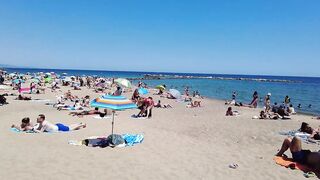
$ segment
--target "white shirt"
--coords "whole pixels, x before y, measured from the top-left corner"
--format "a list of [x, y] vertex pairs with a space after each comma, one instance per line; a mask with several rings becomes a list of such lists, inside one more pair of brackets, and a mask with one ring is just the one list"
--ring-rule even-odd
[[41, 131], [48, 132], [57, 132], [58, 130], [58, 126], [56, 126], [56, 125], [49, 122], [45, 120], [44, 122], [43, 120]]

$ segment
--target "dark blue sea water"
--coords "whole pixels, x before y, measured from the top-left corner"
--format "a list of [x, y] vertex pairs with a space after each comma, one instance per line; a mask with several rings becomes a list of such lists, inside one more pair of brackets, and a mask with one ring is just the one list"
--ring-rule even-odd
[[[106, 77], [122, 77], [126, 78], [143, 77], [144, 74], [182, 75], [183, 76], [199, 76], [201, 77], [208, 76], [230, 78], [236, 78], [275, 79], [296, 81], [296, 83], [272, 82], [245, 81], [233, 80], [194, 79], [177, 79], [155, 80], [146, 80], [145, 82], [150, 86], [155, 86], [159, 84], [166, 84], [168, 87], [177, 89], [183, 91], [186, 86], [190, 86], [191, 91], [198, 90], [204, 96], [211, 98], [226, 100], [224, 99], [231, 99], [231, 95], [234, 90], [238, 93], [237, 101], [248, 103], [251, 99], [253, 91], [257, 91], [262, 99], [268, 92], [272, 93], [271, 99], [273, 104], [275, 102], [282, 103], [286, 95], [290, 95], [292, 104], [296, 107], [298, 104], [302, 104], [302, 108], [296, 110], [305, 113], [320, 114], [320, 98], [318, 93], [320, 92], [320, 77], [300, 77], [274, 76], [240, 75], [209, 74], [199, 74], [177, 73], [166, 73], [144, 72], [133, 72], [111, 71], [78, 70], [45, 69], [32, 69], [10, 68], [6, 68], [8, 72], [30, 73], [37, 72], [54, 72], [59, 74], [66, 73], [77, 76], [88, 75], [94, 75]], [[311, 104], [312, 108], [308, 108], [309, 104]]]

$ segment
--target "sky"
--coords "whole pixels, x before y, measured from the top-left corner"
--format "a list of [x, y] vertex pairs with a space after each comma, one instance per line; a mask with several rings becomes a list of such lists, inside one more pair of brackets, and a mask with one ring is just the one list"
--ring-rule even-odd
[[44, 68], [89, 69], [100, 70], [135, 71], [178, 72], [212, 73], [225, 74], [242, 74], [316, 76], [320, 78], [320, 0], [222, 0], [218, 1], [208, 0], [105, 0], [0, 0], [0, 64]]

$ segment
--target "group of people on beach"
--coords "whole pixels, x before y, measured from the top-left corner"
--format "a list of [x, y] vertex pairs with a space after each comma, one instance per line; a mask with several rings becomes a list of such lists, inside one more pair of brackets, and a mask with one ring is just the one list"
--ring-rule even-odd
[[[320, 152], [312, 152], [308, 150], [302, 148], [302, 141], [299, 136], [295, 136], [292, 138], [287, 138], [283, 141], [280, 151], [275, 155], [281, 157], [287, 155], [283, 154], [288, 150], [291, 152], [293, 160], [294, 161], [301, 164], [306, 165], [311, 168], [320, 173]], [[271, 105], [271, 93], [268, 93], [265, 97], [263, 102], [264, 104], [264, 110], [260, 111], [259, 119], [290, 119], [289, 116], [295, 114], [296, 114], [295, 110], [292, 104], [289, 95], [285, 96], [283, 103], [280, 105], [277, 104]], [[311, 140], [320, 140], [320, 129], [314, 129], [310, 127], [308, 123], [302, 122], [299, 132], [304, 133], [303, 136], [308, 135], [307, 139]], [[256, 90], [253, 94], [253, 98], [251, 102], [247, 106], [241, 103], [237, 104], [236, 99], [237, 93], [233, 92], [231, 101], [226, 101], [225, 105], [231, 105], [248, 107], [252, 108], [256, 108], [258, 104], [258, 100], [259, 98]], [[233, 111], [231, 106], [226, 110], [226, 116], [233, 116], [239, 114], [237, 111]], [[320, 119], [320, 117], [316, 118]]]
[[[296, 114], [295, 110], [292, 104], [291, 103], [290, 97], [288, 96], [285, 97], [283, 102], [280, 106], [276, 103], [273, 104], [275, 105], [271, 105], [271, 93], [267, 93], [263, 101], [264, 106], [264, 110], [260, 111], [260, 113], [258, 117], [255, 116], [254, 119], [258, 118], [259, 119], [290, 119], [289, 116], [292, 115]], [[236, 100], [237, 93], [235, 92], [232, 93], [232, 98], [230, 101], [226, 101], [225, 105], [233, 105], [241, 107], [257, 108], [258, 106], [259, 100], [259, 96], [257, 91], [255, 91], [252, 96], [252, 101], [248, 104], [238, 103]], [[229, 107], [226, 113], [226, 115], [231, 116], [238, 113], [232, 113], [232, 107]]]
[[[69, 90], [65, 93], [57, 97], [57, 102], [53, 105], [59, 110], [72, 110], [68, 115], [82, 117], [89, 115], [97, 115], [101, 117], [111, 115], [111, 110], [105, 109], [101, 112], [98, 107], [90, 110], [86, 109], [90, 107], [90, 96], [86, 96], [79, 98]], [[36, 120], [36, 123], [32, 123], [29, 117], [26, 117], [21, 120], [21, 124], [17, 125], [13, 124], [11, 127], [20, 131], [37, 132], [35, 133], [46, 132], [65, 132], [83, 129], [86, 128], [86, 124], [80, 123], [67, 125], [60, 123], [56, 123], [56, 124], [49, 122], [44, 114], [39, 114]], [[286, 138], [283, 142], [280, 151], [275, 155], [280, 156], [284, 156], [284, 154], [288, 149], [292, 154], [293, 160], [298, 163], [305, 164], [320, 171], [320, 152], [313, 152], [303, 149], [301, 140], [298, 136], [293, 138]], [[267, 93], [263, 100], [264, 109], [260, 112], [259, 119], [288, 119], [292, 115], [296, 113], [290, 98], [289, 96], [285, 96], [283, 103], [279, 105], [275, 102], [272, 106], [271, 93]], [[79, 90], [79, 88], [86, 86], [89, 88], [93, 88], [95, 92], [105, 92], [106, 89], [111, 89], [112, 86], [116, 88], [116, 91], [108, 94], [115, 96], [121, 96], [123, 93], [123, 89], [111, 80], [110, 86], [105, 84], [107, 79], [88, 77], [74, 77], [72, 84], [68, 81], [63, 81], [62, 86], [67, 85], [74, 88], [74, 90]], [[160, 99], [156, 103], [152, 96], [144, 97], [139, 92], [139, 88], [147, 88], [146, 84], [142, 82], [139, 82], [137, 88], [133, 91], [131, 99], [137, 105], [139, 112], [135, 117], [144, 117], [151, 118], [152, 114], [153, 108], [172, 108], [171, 104], [162, 104]], [[187, 107], [201, 107], [201, 99], [203, 98], [198, 91], [194, 91], [190, 94], [189, 86], [185, 88], [182, 100], [187, 103]], [[237, 92], [232, 92], [232, 99], [226, 102], [227, 105], [231, 105], [242, 107], [257, 108], [260, 100], [257, 90], [252, 94], [252, 100], [248, 104], [237, 102]], [[320, 133], [319, 129], [312, 129], [307, 122], [303, 122], [299, 131], [311, 135], [308, 137], [316, 140], [320, 140]], [[16, 84], [12, 84], [13, 88], [17, 89], [19, 93], [16, 99], [19, 100], [31, 100], [31, 97], [22, 95], [22, 83], [20, 82]], [[177, 99], [177, 98], [168, 92], [165, 91], [166, 85], [162, 85], [157, 94], [160, 98]], [[29, 87], [30, 89], [30, 93], [38, 93], [38, 88], [43, 86], [40, 84], [32, 82]], [[226, 116], [240, 115], [238, 111], [234, 111], [231, 106], [229, 106], [226, 112]], [[55, 90], [60, 89], [58, 82], [54, 81], [49, 88], [55, 91]], [[71, 102], [71, 105], [65, 102]], [[1, 102], [1, 95], [0, 97], [0, 104]]]
[[67, 125], [65, 125], [61, 123], [54, 124], [46, 120], [46, 118], [44, 114], [40, 114], [37, 118], [36, 120], [36, 124], [34, 124], [31, 122], [29, 117], [27, 117], [23, 118], [20, 125], [16, 125], [14, 124], [10, 127], [15, 128], [20, 131], [26, 131], [38, 133], [45, 132], [64, 132], [82, 129], [82, 128], [86, 128], [86, 124], [82, 123]]

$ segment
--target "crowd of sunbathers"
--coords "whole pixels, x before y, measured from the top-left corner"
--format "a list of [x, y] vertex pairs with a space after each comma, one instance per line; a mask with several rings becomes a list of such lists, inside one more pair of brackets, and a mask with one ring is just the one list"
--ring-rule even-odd
[[[193, 91], [192, 97], [191, 95], [190, 97], [189, 88], [190, 87], [186, 87], [184, 91], [184, 92], [183, 96], [179, 97], [181, 101], [181, 99], [188, 104], [186, 104], [187, 109], [188, 108], [192, 108], [201, 107], [201, 100], [198, 99], [202, 99], [204, 98], [200, 95], [199, 91]], [[165, 92], [164, 89], [160, 88], [159, 87], [158, 93], [154, 95], [160, 95], [160, 97], [170, 99], [179, 99], [173, 95], [169, 92]], [[166, 88], [166, 85], [162, 85], [162, 87]], [[196, 99], [198, 100], [193, 100]], [[166, 105], [165, 107], [167, 107]]]
[[[296, 114], [295, 110], [292, 104], [291, 105], [290, 97], [286, 96], [282, 104], [280, 106], [276, 103], [273, 104], [275, 105], [271, 105], [271, 93], [268, 93], [265, 97], [263, 101], [264, 106], [264, 110], [260, 111], [260, 112], [259, 116], [254, 116], [258, 119], [290, 119], [290, 115]], [[232, 98], [230, 101], [226, 101], [225, 105], [233, 105], [241, 107], [244, 107], [257, 108], [259, 100], [258, 92], [256, 91], [255, 91], [252, 96], [252, 100], [249, 104], [239, 103], [236, 100], [237, 93], [233, 91]], [[226, 114], [227, 115], [233, 115], [232, 111], [228, 110]]]

